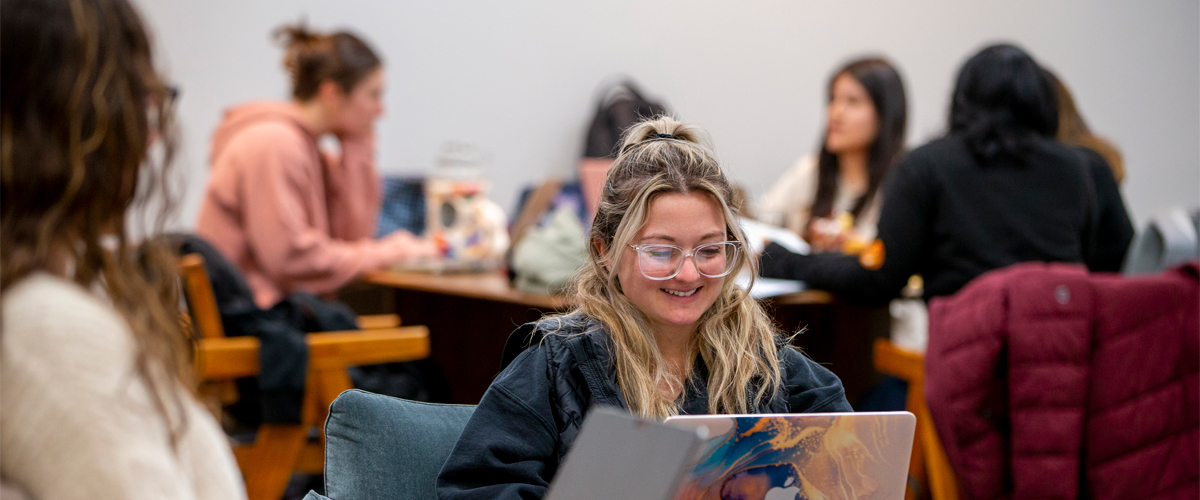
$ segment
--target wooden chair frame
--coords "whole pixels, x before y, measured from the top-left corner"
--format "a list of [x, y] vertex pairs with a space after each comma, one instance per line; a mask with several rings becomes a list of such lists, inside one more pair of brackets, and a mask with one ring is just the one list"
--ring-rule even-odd
[[905, 380], [908, 384], [906, 410], [914, 414], [916, 418], [916, 428], [909, 468], [909, 485], [906, 491], [905, 500], [918, 500], [924, 496], [920, 486], [927, 487], [932, 500], [958, 500], [959, 494], [955, 475], [949, 464], [933, 423], [924, 396], [923, 386], [924, 378], [924, 359], [923, 354], [898, 347], [884, 339], [877, 339], [874, 345], [874, 364], [877, 371]]
[[[353, 388], [346, 367], [423, 359], [430, 353], [428, 330], [425, 326], [398, 327], [400, 318], [394, 315], [362, 316], [358, 324], [364, 331], [308, 333], [309, 365], [299, 425], [265, 424], [257, 429], [254, 444], [234, 447], [234, 453], [245, 480], [249, 500], [276, 500], [281, 497], [293, 472], [322, 473], [324, 463], [324, 441], [323, 424], [330, 404], [341, 392]], [[260, 372], [259, 339], [252, 337], [225, 337], [211, 285], [200, 254], [181, 256], [179, 263], [190, 305], [190, 321], [199, 335], [195, 350], [196, 371], [203, 388], [227, 403], [237, 395], [231, 383], [238, 378], [257, 376]], [[309, 443], [310, 432], [315, 428], [319, 437], [315, 443]]]

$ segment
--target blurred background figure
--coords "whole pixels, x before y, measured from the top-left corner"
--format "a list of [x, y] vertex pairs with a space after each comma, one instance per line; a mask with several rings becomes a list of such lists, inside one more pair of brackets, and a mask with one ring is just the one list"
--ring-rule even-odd
[[[160, 228], [175, 200], [166, 186], [175, 141], [172, 105], [176, 93], [154, 69], [151, 44], [137, 13], [123, 0], [64, 1], [4, 0], [0, 45], [0, 107], [2, 166], [0, 178], [0, 288], [3, 292], [3, 328], [0, 337], [0, 446], [4, 453], [0, 471], [3, 481], [37, 499], [245, 499], [245, 492], [228, 443], [217, 423], [193, 396], [194, 380], [187, 340], [181, 330], [174, 257], [163, 244], [147, 243], [140, 252], [128, 235], [127, 211], [138, 209]], [[154, 204], [145, 203], [149, 194], [159, 195]]]
[[1057, 98], [1052, 84], [1032, 57], [1014, 45], [991, 45], [963, 64], [953, 95], [947, 135], [913, 151], [896, 167], [885, 191], [877, 237], [859, 257], [829, 254], [807, 256], [791, 254], [775, 243], [767, 248], [762, 260], [762, 275], [804, 280], [812, 287], [827, 289], [848, 300], [878, 304], [897, 296], [913, 273], [924, 276], [924, 298], [949, 295], [983, 272], [1026, 261], [1086, 263], [1092, 270], [1108, 266], [1107, 255], [1123, 255], [1128, 243], [1096, 238], [1115, 230], [1099, 225], [1094, 169], [1109, 169], [1095, 163], [1075, 149], [1053, 140], [1058, 130]]
[[817, 156], [803, 156], [774, 183], [761, 204], [759, 216], [766, 222], [786, 227], [801, 235], [817, 252], [850, 250], [854, 254], [875, 237], [881, 201], [879, 194], [883, 180], [903, 151], [907, 118], [907, 103], [902, 79], [892, 64], [880, 57], [854, 60], [835, 72], [828, 85], [826, 128]]
[[[195, 180], [181, 206], [183, 218], [175, 227], [189, 231], [197, 217], [209, 171], [208, 145], [224, 108], [253, 98], [286, 99], [291, 85], [277, 67], [280, 52], [263, 43], [268, 32], [287, 21], [304, 18], [321, 31], [349, 28], [385, 58], [388, 114], [376, 123], [376, 166], [385, 177], [424, 178], [435, 166], [440, 144], [466, 142], [491, 153], [485, 173], [492, 185], [488, 194], [515, 218], [524, 188], [550, 178], [574, 179], [593, 112], [596, 84], [617, 75], [634, 75], [647, 98], [667, 96], [673, 112], [706, 122], [720, 143], [733, 182], [743, 185], [756, 203], [800, 155], [817, 152], [812, 140], [824, 140], [826, 91], [833, 71], [857, 54], [883, 54], [902, 71], [907, 103], [907, 150], [944, 133], [953, 76], [969, 52], [991, 43], [1013, 40], [1047, 59], [1072, 90], [1091, 129], [1119, 146], [1129, 178], [1120, 185], [1132, 218], [1139, 225], [1161, 210], [1197, 204], [1200, 154], [1192, 144], [1200, 129], [1197, 60], [1197, 5], [1193, 3], [1098, 3], [1079, 0], [1020, 7], [1002, 2], [947, 12], [942, 2], [928, 0], [867, 10], [839, 4], [781, 3], [764, 10], [735, 4], [707, 4], [651, 31], [631, 30], [628, 23], [645, 9], [642, 3], [626, 0], [548, 10], [533, 4], [496, 4], [465, 16], [451, 5], [399, 3], [302, 3], [268, 0], [251, 10], [236, 4], [217, 5], [135, 0], [164, 35], [160, 40], [188, 97], [182, 104], [181, 164]], [[1032, 15], [1062, 29], [1049, 32], [1027, 22]], [[665, 40], [678, 40], [666, 58], [657, 48]], [[381, 223], [380, 227], [402, 227], [419, 235], [424, 227]], [[710, 25], [730, 35], [713, 40]], [[526, 20], [517, 27], [496, 19]], [[671, 7], [698, 7], [676, 0]]]
[[1125, 174], [1123, 158], [1119, 149], [1107, 139], [1094, 135], [1085, 121], [1076, 104], [1073, 95], [1063, 82], [1053, 71], [1044, 68], [1046, 75], [1055, 86], [1059, 117], [1059, 126], [1055, 136], [1059, 141], [1071, 145], [1085, 147], [1100, 154], [1112, 170], [1112, 174], [1118, 184], [1123, 182]]
[[1095, 189], [1097, 206], [1097, 224], [1100, 229], [1096, 234], [1096, 253], [1090, 266], [1093, 271], [1120, 272], [1126, 254], [1134, 235], [1134, 229], [1119, 187], [1124, 177], [1124, 168], [1121, 153], [1111, 142], [1093, 134], [1080, 113], [1070, 92], [1062, 81], [1050, 70], [1043, 68], [1045, 75], [1055, 87], [1059, 119], [1059, 124], [1056, 136], [1058, 141], [1074, 147], [1087, 158], [1092, 181]]
[[[285, 65], [291, 77], [292, 102], [255, 102], [231, 108], [213, 136], [210, 160], [212, 169], [197, 223], [196, 233], [212, 243], [245, 274], [259, 307], [268, 308], [292, 291], [330, 294], [361, 273], [403, 260], [437, 256], [435, 245], [401, 230], [377, 240], [373, 238], [380, 206], [380, 182], [374, 161], [374, 124], [383, 113], [384, 74], [380, 57], [362, 40], [349, 32], [317, 33], [299, 25], [281, 27], [276, 33], [286, 46]], [[334, 137], [340, 149], [340, 157], [324, 151], [319, 143], [323, 137]]]
[[608, 170], [617, 156], [623, 133], [642, 120], [670, 113], [664, 104], [646, 96], [632, 78], [625, 77], [620, 81], [604, 86], [597, 101], [597, 108], [587, 131], [584, 154], [579, 167], [579, 178], [586, 211], [584, 222], [588, 226], [595, 215]]

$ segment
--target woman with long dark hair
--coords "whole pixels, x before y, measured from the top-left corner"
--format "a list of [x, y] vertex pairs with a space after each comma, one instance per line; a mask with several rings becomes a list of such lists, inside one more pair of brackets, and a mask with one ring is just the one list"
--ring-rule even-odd
[[822, 138], [819, 155], [802, 157], [773, 185], [759, 208], [760, 217], [767, 222], [786, 227], [800, 234], [818, 251], [838, 251], [858, 247], [855, 242], [869, 241], [875, 237], [880, 205], [879, 191], [883, 180], [903, 151], [907, 118], [906, 97], [902, 79], [892, 64], [881, 58], [866, 58], [850, 62], [835, 72], [828, 85], [826, 131]]
[[4, 454], [0, 474], [4, 482], [40, 499], [244, 499], [244, 488], [225, 434], [193, 394], [194, 380], [187, 339], [181, 330], [175, 258], [164, 244], [132, 242], [126, 216], [131, 211], [154, 223], [151, 234], [160, 229], [176, 199], [167, 184], [175, 136], [171, 102], [176, 93], [154, 69], [150, 41], [138, 15], [125, 0], [3, 0], [0, 4], [0, 174], [0, 287], [3, 309], [0, 336], [0, 446]]
[[763, 276], [802, 279], [815, 288], [831, 290], [844, 299], [880, 304], [897, 296], [913, 273], [923, 275], [925, 298], [952, 294], [981, 273], [1025, 261], [1077, 262], [1097, 266], [1096, 256], [1104, 253], [1097, 243], [1096, 199], [1085, 156], [1053, 139], [1059, 126], [1055, 90], [1033, 58], [1014, 45], [989, 46], [970, 58], [960, 70], [952, 99], [948, 134], [911, 152], [895, 168], [885, 190], [877, 237], [859, 257], [829, 254], [806, 256], [792, 254], [776, 244], [768, 247], [761, 258]]
[[[437, 255], [433, 244], [402, 230], [375, 240], [376, 223], [381, 203], [381, 184], [374, 160], [374, 125], [383, 112], [384, 73], [382, 59], [361, 38], [349, 32], [319, 33], [300, 25], [281, 27], [276, 33], [286, 46], [284, 65], [291, 76], [292, 100], [287, 102], [257, 102], [240, 105], [228, 111], [213, 136], [210, 160], [212, 170], [195, 229], [243, 272], [260, 308], [268, 308], [292, 292], [331, 293], [361, 273], [406, 259]], [[318, 147], [322, 136], [336, 139], [341, 149], [338, 157]]]

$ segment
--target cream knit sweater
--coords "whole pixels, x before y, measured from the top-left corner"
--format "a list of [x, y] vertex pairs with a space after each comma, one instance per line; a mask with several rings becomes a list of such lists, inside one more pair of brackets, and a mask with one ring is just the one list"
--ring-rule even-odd
[[153, 406], [148, 387], [135, 370], [134, 340], [126, 322], [101, 298], [66, 280], [40, 272], [18, 283], [2, 296], [2, 329], [0, 333], [0, 474], [6, 482], [23, 488], [33, 499], [244, 499], [245, 492], [226, 437], [210, 414], [181, 387], [178, 396], [183, 398], [186, 427], [173, 451], [165, 418]]

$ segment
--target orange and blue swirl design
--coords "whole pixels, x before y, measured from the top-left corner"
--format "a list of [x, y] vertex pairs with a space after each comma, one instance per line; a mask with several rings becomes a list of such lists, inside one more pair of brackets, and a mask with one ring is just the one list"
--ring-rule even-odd
[[679, 489], [676, 500], [858, 500], [903, 498], [912, 436], [912, 422], [894, 418], [848, 418], [844, 415], [817, 416], [810, 415], [803, 419], [760, 417], [689, 419], [673, 420], [670, 424], [689, 427], [704, 427], [708, 437], [703, 444], [701, 457]]

